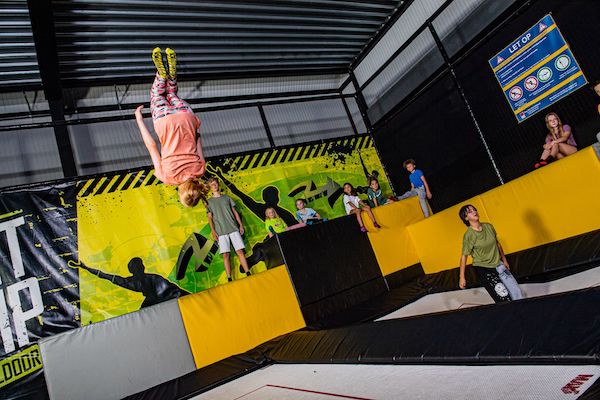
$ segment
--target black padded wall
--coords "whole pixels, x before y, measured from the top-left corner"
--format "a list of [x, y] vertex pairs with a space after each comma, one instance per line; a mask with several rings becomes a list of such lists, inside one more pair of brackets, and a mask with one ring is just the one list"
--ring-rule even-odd
[[499, 183], [478, 133], [462, 101], [450, 74], [446, 74], [386, 125], [374, 130], [375, 143], [395, 189], [398, 195], [411, 188], [407, 174], [402, 165], [405, 160], [411, 158], [415, 160], [418, 168], [423, 170], [433, 195], [430, 204], [434, 212], [439, 211], [467, 198], [497, 186]]
[[385, 283], [367, 235], [361, 232], [354, 216], [335, 219], [327, 222], [283, 233], [278, 236], [285, 263], [287, 267], [307, 325], [315, 323], [362, 302], [377, 296], [386, 291]]
[[536, 160], [540, 157], [546, 133], [544, 117], [550, 111], [556, 112], [561, 118], [562, 122], [572, 126], [574, 136], [580, 148], [591, 145], [595, 140], [595, 134], [600, 131], [600, 117], [597, 110], [597, 105], [600, 100], [589, 87], [580, 89], [523, 122], [518, 124], [487, 62], [489, 58], [533, 25], [546, 14], [551, 13], [589, 82], [600, 79], [600, 24], [597, 19], [600, 14], [600, 2], [592, 0], [578, 0], [565, 2], [560, 0], [536, 1], [525, 13], [514, 18], [509, 24], [456, 66], [456, 73], [487, 140], [503, 177], [507, 182], [531, 171]]
[[[407, 175], [402, 169], [402, 162], [407, 158], [414, 158], [428, 179], [434, 197], [430, 202], [433, 211], [438, 211], [500, 184], [476, 127], [474, 118], [478, 123], [503, 180], [507, 182], [533, 170], [533, 165], [540, 157], [546, 131], [543, 117], [549, 110], [558, 113], [564, 123], [571, 125], [580, 149], [595, 142], [595, 136], [600, 130], [600, 117], [596, 108], [600, 100], [589, 87], [580, 89], [520, 124], [516, 120], [488, 63], [489, 59], [547, 14], [551, 13], [589, 81], [600, 80], [600, 25], [597, 20], [600, 13], [600, 1], [594, 0], [538, 0], [520, 3], [522, 12], [511, 14], [519, 4], [498, 18], [464, 49], [450, 59], [458, 81], [474, 115], [473, 119], [460, 95], [459, 89], [448, 71], [442, 77], [422, 91], [404, 100], [375, 126], [374, 133], [375, 142], [396, 191], [401, 193], [409, 187]], [[508, 17], [508, 23], [502, 23]]]

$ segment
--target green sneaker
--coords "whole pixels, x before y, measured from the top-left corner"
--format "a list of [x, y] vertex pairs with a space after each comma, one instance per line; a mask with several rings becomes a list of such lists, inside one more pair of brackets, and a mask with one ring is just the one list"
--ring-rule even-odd
[[176, 72], [177, 72], [176, 68], [177, 60], [175, 51], [170, 48], [166, 48], [165, 52], [166, 52], [167, 59], [168, 63], [168, 71], [169, 77], [175, 79], [177, 74]]
[[152, 59], [155, 65], [159, 75], [161, 78], [166, 79], [167, 75], [165, 67], [163, 62], [161, 48], [157, 47], [153, 49], [152, 54]]

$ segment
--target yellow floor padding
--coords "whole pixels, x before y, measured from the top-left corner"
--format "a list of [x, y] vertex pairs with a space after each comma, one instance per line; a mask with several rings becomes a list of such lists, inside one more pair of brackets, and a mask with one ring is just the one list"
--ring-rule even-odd
[[497, 231], [498, 237], [506, 253], [511, 253], [600, 229], [600, 163], [593, 149], [589, 147], [570, 156], [454, 206], [408, 227], [412, 239], [425, 273], [433, 273], [458, 267], [461, 254], [462, 239], [466, 226], [459, 221], [458, 212], [461, 206], [470, 203], [478, 209], [482, 221], [492, 223]]
[[419, 258], [407, 228], [408, 225], [413, 224], [424, 219], [417, 196], [412, 198], [377, 207], [372, 210], [377, 221], [383, 228], [375, 230], [367, 214], [363, 212], [362, 216], [369, 230], [368, 236], [383, 275], [387, 275], [415, 264], [419, 262]]
[[278, 336], [306, 327], [290, 280], [285, 265], [192, 295], [185, 296], [179, 299], [179, 303], [185, 327], [197, 368], [203, 367], [230, 356], [250, 350], [260, 344]]

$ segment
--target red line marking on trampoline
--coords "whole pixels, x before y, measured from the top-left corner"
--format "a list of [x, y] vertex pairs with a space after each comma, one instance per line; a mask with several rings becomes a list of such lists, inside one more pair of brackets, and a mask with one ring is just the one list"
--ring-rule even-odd
[[290, 387], [277, 385], [268, 384], [265, 386], [270, 387], [272, 387], [291, 390], [308, 393], [320, 394], [322, 395], [341, 398], [347, 399], [360, 400], [375, 400], [373, 399], [344, 395], [337, 394], [326, 392], [316, 391], [304, 389]]

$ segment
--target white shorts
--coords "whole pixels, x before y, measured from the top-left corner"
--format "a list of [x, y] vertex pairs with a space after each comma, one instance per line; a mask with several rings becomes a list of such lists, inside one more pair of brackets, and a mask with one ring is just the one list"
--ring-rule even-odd
[[220, 254], [226, 253], [230, 253], [230, 242], [236, 251], [245, 248], [245, 246], [241, 235], [239, 231], [235, 231], [226, 235], [222, 235], [218, 237], [219, 251]]

